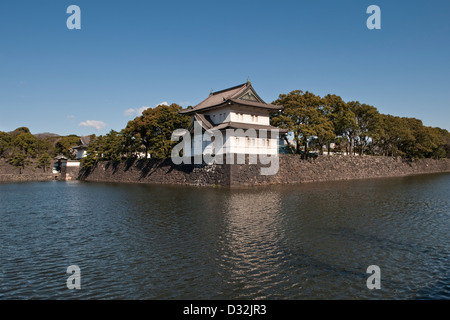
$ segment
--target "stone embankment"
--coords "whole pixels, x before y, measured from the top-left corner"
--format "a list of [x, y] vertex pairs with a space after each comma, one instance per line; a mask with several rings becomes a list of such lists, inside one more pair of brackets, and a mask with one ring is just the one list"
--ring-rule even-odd
[[320, 156], [315, 159], [302, 160], [299, 156], [289, 155], [279, 155], [279, 171], [273, 175], [261, 175], [261, 167], [268, 167], [260, 164], [247, 165], [233, 164], [211, 165], [196, 165], [192, 164], [174, 165], [170, 159], [162, 160], [144, 160], [124, 162], [101, 162], [92, 168], [85, 168], [80, 170], [79, 179], [85, 181], [166, 184], [240, 186], [251, 185], [301, 183], [315, 181], [328, 181], [360, 179], [383, 177], [396, 177], [409, 175], [450, 172], [450, 159], [443, 159], [439, 160], [427, 159], [412, 161], [396, 157], [356, 156]]
[[0, 183], [11, 182], [16, 182], [39, 181], [49, 181], [54, 180], [58, 178], [58, 174], [53, 174], [50, 168], [45, 173], [42, 168], [37, 168], [34, 166], [26, 166], [25, 169], [20, 170], [11, 165], [4, 160], [0, 160]]
[[190, 164], [174, 165], [170, 159], [160, 160], [144, 160], [120, 162], [100, 162], [95, 167], [89, 168], [69, 167], [60, 174], [53, 174], [49, 169], [46, 173], [41, 169], [30, 166], [25, 168], [22, 173], [16, 168], [4, 162], [0, 166], [0, 182], [48, 181], [53, 180], [72, 180], [77, 179], [85, 181], [108, 182], [188, 185], [209, 186], [235, 186], [302, 183], [316, 181], [328, 181], [360, 179], [383, 177], [397, 177], [409, 175], [450, 172], [450, 159], [426, 159], [411, 161], [397, 157], [355, 156], [320, 156], [314, 159], [303, 160], [299, 156], [289, 155], [280, 155], [277, 174], [271, 175], [261, 175], [261, 168], [269, 166], [260, 164], [245, 165], [241, 164], [201, 165]]

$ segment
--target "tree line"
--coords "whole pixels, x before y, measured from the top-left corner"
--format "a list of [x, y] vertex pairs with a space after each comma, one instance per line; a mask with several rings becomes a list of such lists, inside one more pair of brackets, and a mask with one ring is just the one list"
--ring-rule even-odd
[[[352, 155], [365, 155], [398, 156], [411, 159], [426, 158], [441, 158], [450, 157], [450, 133], [444, 129], [424, 126], [421, 120], [382, 114], [373, 106], [355, 101], [346, 102], [339, 96], [332, 94], [321, 97], [310, 92], [297, 90], [281, 95], [271, 103], [284, 106], [282, 110], [271, 114], [271, 125], [281, 128], [288, 129], [293, 138], [293, 145], [288, 141], [290, 152], [307, 157], [313, 151], [323, 154], [324, 150]], [[189, 128], [191, 117], [178, 114], [182, 107], [176, 104], [160, 105], [155, 108], [146, 109], [143, 114], [128, 122], [127, 126], [119, 132], [112, 130], [104, 136], [96, 137], [89, 147], [88, 156], [84, 159], [85, 165], [91, 165], [100, 160], [119, 160], [141, 157], [166, 158], [170, 157], [171, 151], [176, 142], [171, 141], [171, 133], [178, 128]]]
[[82, 159], [84, 166], [92, 166], [98, 161], [108, 160], [119, 161], [126, 159], [149, 158], [169, 158], [171, 154], [172, 149], [177, 142], [171, 140], [173, 131], [183, 128], [186, 129], [190, 126], [190, 116], [178, 114], [183, 108], [175, 103], [170, 105], [159, 105], [154, 108], [149, 108], [143, 111], [142, 115], [128, 122], [126, 127], [120, 131], [111, 130], [108, 134], [92, 138], [87, 153], [87, 157]]
[[69, 159], [75, 159], [76, 156], [69, 149], [79, 143], [79, 137], [75, 135], [71, 135], [62, 137], [58, 135], [50, 133], [45, 133], [33, 135], [27, 127], [20, 127], [11, 132], [4, 132], [0, 131], [0, 157], [15, 167], [19, 169], [21, 174], [25, 166], [33, 166], [41, 169], [45, 172], [49, 169], [55, 156], [59, 155], [63, 155]]
[[[345, 102], [340, 96], [332, 94], [321, 97], [307, 91], [296, 90], [286, 94], [281, 94], [272, 104], [285, 106], [282, 110], [271, 114], [271, 125], [289, 130], [293, 143], [288, 144], [288, 151], [306, 158], [311, 152], [324, 153], [342, 153], [353, 155], [399, 156], [410, 159], [427, 158], [441, 158], [450, 157], [450, 133], [444, 129], [425, 126], [420, 119], [381, 114], [374, 106], [354, 101]], [[84, 166], [91, 166], [100, 161], [106, 160], [119, 161], [127, 159], [148, 158], [169, 158], [173, 147], [177, 142], [171, 141], [172, 131], [181, 128], [187, 129], [190, 124], [190, 117], [179, 113], [183, 108], [175, 103], [146, 109], [141, 115], [128, 122], [126, 127], [119, 131], [112, 130], [107, 134], [98, 136], [92, 135], [87, 155], [82, 161]], [[32, 135], [27, 127], [22, 127], [8, 133], [0, 131], [0, 158], [4, 158], [17, 168], [23, 168], [32, 162], [45, 171], [55, 156], [61, 154], [70, 159], [76, 159], [70, 148], [79, 143], [79, 137], [75, 135], [62, 137], [52, 134]]]
[[[356, 101], [345, 102], [340, 96], [329, 94], [323, 97], [319, 96], [307, 91], [296, 90], [286, 94], [282, 94], [272, 103], [284, 106], [283, 110], [272, 114], [271, 124], [277, 127], [288, 129], [292, 133], [295, 149], [292, 149], [293, 153], [298, 153], [307, 157], [310, 151], [318, 151], [321, 155], [324, 150], [349, 154], [391, 156], [399, 156], [410, 159], [427, 158], [441, 158], [450, 157], [450, 135], [448, 131], [440, 128], [424, 126], [421, 120], [414, 118], [403, 117], [381, 114], [376, 107]], [[334, 148], [330, 148], [333, 143]]]

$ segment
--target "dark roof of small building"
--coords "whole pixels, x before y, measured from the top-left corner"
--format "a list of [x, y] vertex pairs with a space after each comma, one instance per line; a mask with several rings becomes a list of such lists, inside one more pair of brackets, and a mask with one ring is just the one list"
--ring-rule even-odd
[[229, 104], [234, 104], [260, 108], [274, 110], [279, 110], [284, 107], [277, 105], [268, 104], [261, 99], [255, 91], [249, 80], [245, 83], [237, 86], [211, 93], [207, 98], [192, 108], [180, 111], [181, 114], [193, 114], [214, 108], [223, 106]]
[[87, 149], [88, 147], [89, 146], [81, 145], [77, 145], [79, 146], [74, 146], [69, 149], [75, 150], [82, 149]]
[[83, 136], [81, 137], [80, 138], [80, 145], [83, 146], [87, 146], [85, 147], [89, 146], [90, 142], [90, 136]]
[[78, 149], [87, 149], [89, 147], [90, 141], [90, 136], [84, 136], [80, 137], [79, 145], [75, 146], [73, 146], [69, 149], [77, 150]]
[[67, 160], [68, 158], [61, 154], [60, 154], [53, 159], [57, 160]]

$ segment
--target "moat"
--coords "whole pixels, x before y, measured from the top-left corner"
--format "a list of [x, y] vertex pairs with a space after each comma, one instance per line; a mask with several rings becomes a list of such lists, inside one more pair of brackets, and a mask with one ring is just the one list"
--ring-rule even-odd
[[[0, 184], [0, 299], [450, 299], [449, 251], [450, 207], [450, 173], [402, 177], [239, 188], [209, 188], [181, 186], [50, 181]], [[381, 268], [381, 290], [368, 290], [366, 268], [375, 264]], [[69, 290], [65, 284], [69, 276], [66, 271], [71, 264], [81, 268], [81, 290]]]

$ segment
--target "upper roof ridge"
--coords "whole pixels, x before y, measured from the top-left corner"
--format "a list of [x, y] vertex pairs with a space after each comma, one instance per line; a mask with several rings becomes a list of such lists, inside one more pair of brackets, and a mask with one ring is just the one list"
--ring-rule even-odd
[[[191, 114], [198, 111], [216, 107], [223, 105], [228, 101], [231, 101], [235, 103], [261, 108], [270, 109], [276, 109], [281, 107], [268, 104], [257, 94], [249, 80], [245, 83], [225, 89], [215, 92], [211, 91], [208, 97], [196, 105], [192, 108], [188, 110], [183, 110], [179, 113], [186, 114]], [[254, 97], [252, 98], [244, 98], [248, 93], [249, 97]]]
[[213, 95], [219, 94], [224, 92], [229, 91], [242, 87], [248, 87], [246, 86], [250, 83], [248, 82], [235, 86], [215, 92], [212, 92], [212, 96]]

